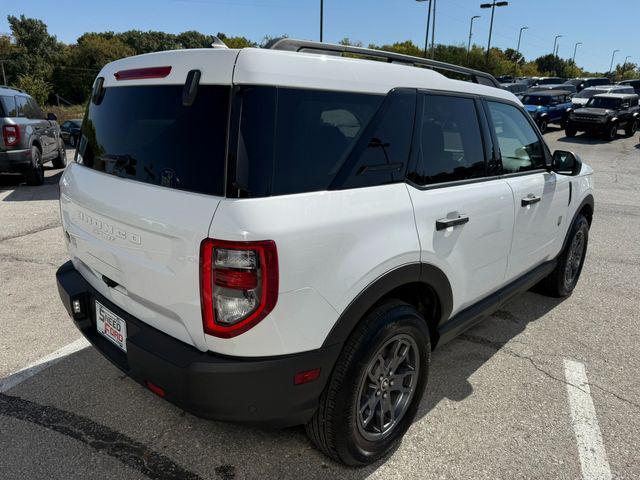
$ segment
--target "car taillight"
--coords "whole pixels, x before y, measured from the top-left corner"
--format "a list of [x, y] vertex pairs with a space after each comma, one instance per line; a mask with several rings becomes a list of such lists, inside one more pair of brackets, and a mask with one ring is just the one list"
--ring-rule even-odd
[[203, 324], [205, 333], [222, 338], [230, 338], [241, 334], [254, 326], [268, 315], [276, 305], [278, 293], [278, 262], [276, 245], [273, 241], [243, 242], [234, 242], [210, 239], [206, 239], [201, 242], [200, 255], [200, 287]]
[[14, 125], [4, 125], [2, 129], [3, 139], [5, 147], [10, 147], [18, 145], [20, 141], [20, 130], [18, 126]]

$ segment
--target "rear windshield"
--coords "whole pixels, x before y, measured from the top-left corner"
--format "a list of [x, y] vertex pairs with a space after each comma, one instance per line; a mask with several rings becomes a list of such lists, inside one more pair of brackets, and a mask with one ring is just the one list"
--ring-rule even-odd
[[191, 106], [185, 107], [182, 103], [183, 85], [165, 85], [161, 86], [107, 87], [100, 105], [90, 102], [82, 127], [82, 136], [78, 152], [77, 161], [94, 170], [150, 184], [220, 196], [224, 195], [225, 150], [230, 87], [200, 85], [195, 100]]

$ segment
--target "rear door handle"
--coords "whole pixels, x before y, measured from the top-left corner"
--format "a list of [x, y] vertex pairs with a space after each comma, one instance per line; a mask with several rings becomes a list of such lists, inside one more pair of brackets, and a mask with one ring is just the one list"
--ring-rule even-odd
[[521, 200], [521, 206], [523, 207], [531, 205], [537, 203], [541, 201], [541, 197], [540, 196], [536, 196], [532, 194], [529, 194], [529, 195]]
[[443, 230], [447, 228], [462, 225], [469, 222], [469, 218], [466, 214], [461, 214], [457, 217], [453, 218], [444, 218], [436, 220], [436, 230]]

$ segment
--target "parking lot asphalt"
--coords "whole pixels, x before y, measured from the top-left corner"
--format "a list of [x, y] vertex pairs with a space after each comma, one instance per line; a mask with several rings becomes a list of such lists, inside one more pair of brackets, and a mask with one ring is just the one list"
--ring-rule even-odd
[[[579, 136], [571, 139], [553, 128], [545, 136], [552, 149], [572, 150], [595, 169], [596, 206], [586, 263], [574, 295], [562, 301], [529, 292], [514, 299], [485, 321], [434, 353], [429, 383], [416, 420], [399, 447], [388, 459], [362, 469], [345, 468], [327, 459], [312, 447], [301, 428], [272, 431], [198, 419], [174, 407], [131, 381], [91, 348], [77, 349], [79, 336], [58, 299], [54, 274], [57, 266], [67, 260], [58, 219], [58, 170], [48, 170], [45, 187], [26, 187], [13, 176], [0, 177], [0, 479], [138, 478], [175, 479], [310, 478], [314, 479], [547, 478], [570, 479], [583, 478], [640, 478], [640, 197], [640, 146], [637, 136], [608, 142]], [[59, 361], [45, 368], [37, 367], [22, 378], [12, 374], [63, 348]]]

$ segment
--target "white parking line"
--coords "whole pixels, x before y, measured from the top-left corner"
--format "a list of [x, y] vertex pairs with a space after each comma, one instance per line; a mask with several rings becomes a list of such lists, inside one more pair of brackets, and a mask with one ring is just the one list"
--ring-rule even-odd
[[63, 358], [85, 348], [91, 344], [83, 337], [73, 342], [40, 359], [18, 371], [4, 378], [0, 378], [0, 393], [3, 393], [61, 360]]
[[584, 365], [579, 362], [565, 359], [564, 361], [569, 403], [571, 412], [572, 424], [577, 441], [583, 480], [610, 480], [612, 477], [592, 398]]

